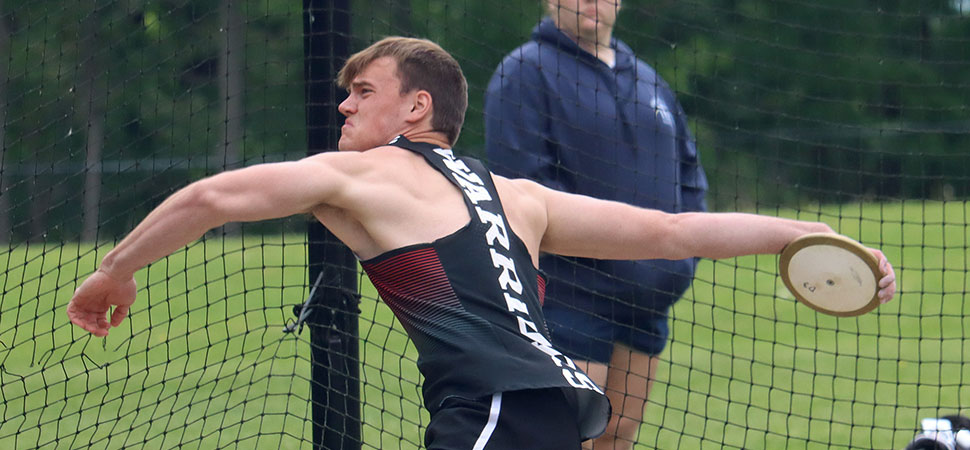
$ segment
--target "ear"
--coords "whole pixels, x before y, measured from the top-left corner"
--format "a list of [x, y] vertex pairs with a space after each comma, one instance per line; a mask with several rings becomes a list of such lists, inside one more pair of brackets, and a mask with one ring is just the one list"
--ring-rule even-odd
[[415, 123], [420, 122], [426, 118], [429, 120], [433, 112], [433, 101], [430, 93], [424, 90], [417, 90], [412, 97], [411, 107], [406, 120], [411, 123]]

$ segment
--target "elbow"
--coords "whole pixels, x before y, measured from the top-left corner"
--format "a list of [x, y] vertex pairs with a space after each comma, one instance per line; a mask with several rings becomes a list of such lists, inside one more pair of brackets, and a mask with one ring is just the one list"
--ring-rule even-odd
[[681, 213], [677, 214], [663, 213], [665, 220], [659, 221], [659, 233], [656, 238], [658, 246], [661, 250], [660, 259], [678, 260], [696, 257], [710, 256], [702, 254], [704, 249], [696, 234], [690, 232], [694, 213]]
[[188, 211], [197, 219], [213, 224], [212, 227], [219, 226], [231, 220], [225, 207], [226, 203], [224, 197], [210, 179], [204, 179], [188, 185], [176, 194], [178, 205], [181, 209]]
[[203, 210], [207, 209], [214, 208], [216, 195], [208, 180], [201, 180], [189, 185], [184, 188], [177, 194], [181, 205], [186, 208], [199, 209]]

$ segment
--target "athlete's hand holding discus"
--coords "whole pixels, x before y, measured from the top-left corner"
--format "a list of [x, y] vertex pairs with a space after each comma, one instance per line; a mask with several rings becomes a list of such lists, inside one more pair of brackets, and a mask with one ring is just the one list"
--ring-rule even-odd
[[877, 294], [881, 305], [889, 302], [895, 295], [897, 288], [895, 271], [893, 267], [883, 252], [877, 249], [869, 249], [876, 257], [879, 270], [882, 277], [878, 282], [879, 290]]

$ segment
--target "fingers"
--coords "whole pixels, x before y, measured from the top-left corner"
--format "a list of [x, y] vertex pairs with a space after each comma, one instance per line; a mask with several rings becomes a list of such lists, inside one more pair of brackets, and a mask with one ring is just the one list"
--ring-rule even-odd
[[896, 283], [895, 274], [891, 272], [889, 274], [882, 278], [879, 282], [880, 289], [878, 295], [882, 304], [891, 300], [894, 296], [897, 288]]
[[105, 312], [100, 313], [96, 311], [84, 310], [79, 307], [76, 303], [72, 302], [68, 307], [68, 315], [72, 323], [81, 328], [99, 337], [103, 337], [108, 335], [108, 328]]
[[885, 303], [891, 300], [895, 294], [896, 290], [896, 276], [893, 268], [883, 253], [877, 250], [872, 250], [879, 260], [879, 269], [883, 276], [878, 283], [879, 289], [878, 296], [881, 303]]
[[130, 308], [129, 306], [117, 306], [111, 315], [110, 323], [107, 317], [107, 311], [81, 311], [77, 308], [72, 308], [73, 304], [68, 307], [68, 315], [72, 323], [89, 332], [97, 336], [102, 337], [107, 336], [111, 327], [116, 327], [120, 325], [127, 316]]
[[98, 329], [103, 330], [105, 335], [107, 335], [109, 329], [107, 317], [105, 313], [101, 313], [94, 316], [96, 321]]
[[120, 305], [116, 306], [111, 316], [111, 326], [116, 327], [120, 325], [127, 316], [131, 305]]

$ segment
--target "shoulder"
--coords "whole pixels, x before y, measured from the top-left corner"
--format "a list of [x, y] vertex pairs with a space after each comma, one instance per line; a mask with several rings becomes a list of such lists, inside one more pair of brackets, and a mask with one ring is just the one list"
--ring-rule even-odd
[[619, 39], [614, 39], [614, 47], [618, 59], [622, 59], [626, 61], [626, 67], [630, 70], [634, 70], [637, 79], [643, 81], [651, 81], [660, 78], [656, 70], [648, 63], [637, 56], [629, 45]]
[[301, 162], [305, 162], [309, 164], [320, 164], [335, 165], [348, 168], [366, 168], [370, 166], [379, 166], [382, 160], [402, 158], [414, 153], [396, 146], [388, 146], [377, 147], [363, 151], [332, 151], [319, 153], [302, 159]]
[[302, 183], [312, 185], [321, 184], [331, 186], [333, 192], [328, 202], [329, 206], [354, 214], [354, 211], [365, 210], [376, 205], [401, 204], [405, 202], [408, 194], [420, 189], [426, 173], [422, 171], [424, 164], [421, 156], [405, 149], [392, 146], [383, 146], [361, 152], [353, 151], [328, 152], [308, 157], [299, 162], [306, 166], [300, 171]]
[[572, 80], [566, 84], [574, 84], [575, 79], [588, 76], [587, 63], [583, 62], [578, 55], [569, 53], [554, 42], [533, 40], [526, 43], [506, 55], [496, 68], [488, 85], [487, 94], [494, 94], [504, 90], [510, 93], [528, 87], [528, 94], [540, 94], [546, 91], [543, 87], [550, 87], [558, 85], [565, 80]]
[[506, 54], [495, 70], [495, 74], [524, 72], [529, 73], [541, 73], [543, 68], [555, 68], [557, 73], [568, 67], [579, 64], [578, 48], [572, 48], [566, 43], [558, 42], [552, 39], [544, 38], [535, 38], [528, 41]]
[[643, 62], [637, 58], [632, 49], [629, 45], [620, 39], [614, 37], [614, 48], [616, 52], [627, 55], [639, 62]]
[[632, 65], [636, 78], [639, 83], [646, 83], [659, 88], [663, 91], [672, 92], [670, 86], [663, 78], [655, 68], [645, 61], [635, 55], [629, 47], [621, 41], [617, 41], [617, 51], [623, 53], [632, 61]]
[[393, 146], [384, 146], [364, 151], [336, 151], [326, 152], [307, 157], [298, 162], [321, 177], [329, 176], [345, 178], [347, 183], [358, 182], [369, 182], [386, 180], [389, 176], [400, 172], [402, 168], [414, 161], [417, 155], [410, 151]]
[[492, 176], [504, 210], [509, 220], [514, 233], [520, 237], [529, 249], [531, 254], [538, 255], [541, 240], [548, 225], [548, 216], [545, 192], [550, 190], [535, 182], [524, 179], [512, 179], [493, 174]]
[[504, 204], [508, 203], [506, 199], [511, 199], [520, 206], [527, 206], [531, 208], [545, 208], [545, 201], [547, 194], [551, 189], [547, 188], [539, 183], [525, 178], [509, 178], [492, 173], [492, 177], [497, 189]]
[[536, 40], [530, 40], [521, 45], [504, 56], [501, 64], [506, 65], [512, 65], [526, 63], [538, 63], [540, 54], [545, 46], [541, 45]]
[[534, 41], [529, 41], [508, 53], [496, 67], [492, 79], [493, 83], [504, 78], [533, 75], [538, 73], [541, 66], [540, 47], [538, 43]]
[[486, 97], [518, 96], [524, 93], [535, 95], [544, 92], [542, 88], [547, 82], [544, 78], [541, 59], [538, 53], [538, 46], [533, 40], [509, 53], [497, 66], [488, 84], [486, 91]]

